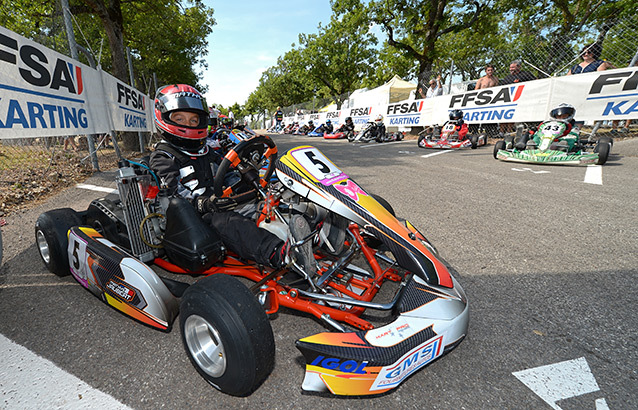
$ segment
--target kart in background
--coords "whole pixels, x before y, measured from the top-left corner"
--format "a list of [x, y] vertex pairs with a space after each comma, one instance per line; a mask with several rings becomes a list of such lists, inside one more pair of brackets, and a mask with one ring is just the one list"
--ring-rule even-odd
[[487, 144], [487, 135], [484, 131], [478, 134], [467, 134], [464, 139], [460, 139], [454, 123], [448, 123], [440, 130], [438, 126], [433, 128], [433, 130], [426, 129], [420, 133], [417, 142], [418, 146], [422, 148], [452, 149], [467, 148], [475, 149], [479, 147]]
[[510, 162], [567, 165], [586, 165], [595, 164], [602, 165], [606, 163], [614, 141], [608, 137], [602, 137], [596, 142], [578, 138], [572, 149], [568, 150], [568, 145], [559, 141], [560, 137], [565, 133], [567, 126], [564, 122], [554, 121], [545, 122], [536, 132], [532, 131], [533, 135], [523, 146], [514, 142], [512, 138], [507, 141], [501, 140], [496, 142], [493, 153], [495, 159]]
[[[168, 197], [145, 162], [122, 161], [116, 177], [118, 194], [94, 200], [84, 212], [66, 208], [50, 210], [40, 215], [35, 226], [36, 245], [47, 268], [58, 276], [70, 275], [105, 303], [144, 324], [169, 332], [177, 319], [186, 353], [201, 376], [222, 392], [245, 397], [255, 390], [274, 368], [275, 341], [268, 318], [283, 307], [302, 312], [322, 322], [330, 330], [298, 339], [296, 345], [306, 360], [302, 390], [347, 395], [366, 395], [383, 393], [397, 387], [415, 372], [457, 346], [467, 334], [469, 316], [467, 297], [449, 267], [425, 236], [407, 221], [397, 219], [391, 206], [382, 198], [367, 192], [313, 146], [302, 146], [289, 150], [277, 161], [277, 147], [268, 136], [257, 136], [243, 140], [228, 151], [219, 167], [214, 188], [216, 195], [236, 198], [253, 193], [260, 199], [256, 223], [296, 247], [312, 242], [316, 266], [306, 270], [293, 259], [285, 268], [274, 269], [244, 260], [226, 250], [216, 234], [185, 199]], [[242, 181], [228, 188], [222, 185], [228, 172], [240, 172]], [[290, 234], [302, 217], [310, 228], [301, 238]], [[374, 300], [382, 287], [392, 291], [386, 300]], [[202, 277], [192, 284], [178, 279], [180, 275]], [[234, 277], [249, 279], [254, 284], [248, 287]], [[173, 273], [160, 275], [152, 266]]]

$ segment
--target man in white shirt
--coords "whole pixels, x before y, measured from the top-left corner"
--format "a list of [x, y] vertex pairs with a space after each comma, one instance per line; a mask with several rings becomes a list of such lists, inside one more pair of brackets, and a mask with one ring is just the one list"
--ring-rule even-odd
[[437, 96], [443, 95], [443, 91], [441, 83], [441, 77], [442, 76], [438, 75], [436, 80], [432, 79], [429, 84], [430, 84], [430, 86], [427, 91], [426, 94], [426, 98], [431, 98]]

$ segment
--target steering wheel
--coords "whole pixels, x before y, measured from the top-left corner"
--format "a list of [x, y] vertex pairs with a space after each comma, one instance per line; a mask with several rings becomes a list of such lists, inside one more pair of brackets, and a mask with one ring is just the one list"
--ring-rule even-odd
[[[238, 202], [254, 197], [258, 186], [265, 187], [275, 168], [275, 164], [277, 157], [277, 147], [272, 139], [264, 135], [259, 135], [243, 141], [234, 147], [226, 154], [219, 167], [214, 178], [213, 190], [216, 197], [228, 197]], [[224, 181], [227, 173], [231, 170], [237, 169], [241, 175], [241, 181], [248, 184], [253, 189], [245, 190], [241, 190], [239, 183], [224, 189]], [[267, 161], [267, 167], [265, 173], [260, 176], [260, 170]]]

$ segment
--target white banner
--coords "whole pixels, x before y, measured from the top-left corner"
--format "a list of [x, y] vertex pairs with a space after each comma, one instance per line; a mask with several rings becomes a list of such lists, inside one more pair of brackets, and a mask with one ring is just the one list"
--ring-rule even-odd
[[151, 131], [149, 97], [121, 82], [105, 72], [96, 70], [64, 55], [56, 52], [0, 26], [0, 138], [15, 138], [105, 133], [112, 131]]
[[384, 105], [365, 107], [357, 107], [326, 113], [299, 115], [285, 118], [286, 124], [295, 121], [306, 124], [310, 119], [317, 125], [323, 123], [329, 114], [343, 122], [347, 116], [352, 117], [357, 129], [380, 114], [384, 116], [385, 126], [427, 126], [435, 124], [442, 124], [449, 118], [448, 113], [454, 109], [462, 109], [465, 121], [471, 124], [528, 122], [540, 122], [548, 118], [549, 111], [561, 103], [571, 103], [576, 109], [576, 120], [581, 121], [638, 119], [638, 67], [632, 67], [591, 73], [543, 79], [466, 92], [461, 94], [446, 95], [422, 100], [409, 100]]

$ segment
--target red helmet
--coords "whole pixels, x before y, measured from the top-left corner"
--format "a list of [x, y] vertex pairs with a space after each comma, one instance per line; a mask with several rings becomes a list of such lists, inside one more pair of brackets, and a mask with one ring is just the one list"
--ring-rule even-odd
[[[156, 94], [154, 105], [154, 121], [157, 128], [162, 137], [172, 144], [179, 148], [192, 152], [196, 152], [205, 146], [205, 142], [208, 132], [208, 109], [204, 98], [198, 90], [191, 86], [183, 84], [174, 84], [161, 87]], [[199, 118], [199, 123], [195, 126], [180, 125], [170, 119], [171, 114], [177, 111], [185, 111], [198, 114]]]

